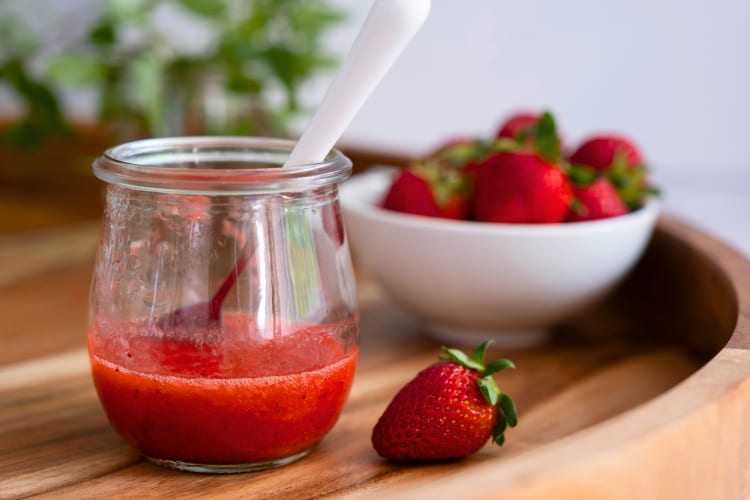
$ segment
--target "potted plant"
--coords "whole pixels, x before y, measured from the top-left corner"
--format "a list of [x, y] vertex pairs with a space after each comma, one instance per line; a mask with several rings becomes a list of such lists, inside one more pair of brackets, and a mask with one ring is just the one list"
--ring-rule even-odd
[[[344, 18], [327, 0], [256, 0], [252, 2], [229, 0], [103, 0], [91, 26], [76, 31], [60, 23], [53, 35], [35, 33], [21, 15], [6, 4], [0, 4], [0, 38], [8, 41], [0, 46], [0, 86], [8, 86], [23, 112], [18, 116], [0, 121], [0, 178], [29, 177], [37, 180], [59, 173], [89, 172], [90, 158], [107, 145], [139, 137], [191, 134], [287, 135], [291, 122], [308, 111], [299, 103], [302, 86], [323, 71], [331, 68], [336, 61], [324, 46], [324, 34]], [[97, 120], [93, 126], [72, 124], [59, 99], [61, 89], [82, 87], [95, 97]], [[33, 10], [33, 0], [22, 5]]]

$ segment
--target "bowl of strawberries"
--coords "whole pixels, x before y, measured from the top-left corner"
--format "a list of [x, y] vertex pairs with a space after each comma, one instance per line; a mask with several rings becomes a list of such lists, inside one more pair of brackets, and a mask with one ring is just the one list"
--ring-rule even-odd
[[639, 259], [649, 240], [660, 210], [643, 156], [633, 142], [620, 135], [596, 135], [584, 141], [569, 154], [564, 153], [553, 116], [548, 113], [515, 115], [502, 124], [494, 138], [451, 141], [433, 153], [402, 168], [374, 168], [343, 183], [341, 201], [352, 253], [395, 303], [425, 321], [425, 332], [442, 341], [470, 345], [489, 339], [507, 347], [534, 345], [546, 339], [551, 327], [600, 300], [622, 280]]

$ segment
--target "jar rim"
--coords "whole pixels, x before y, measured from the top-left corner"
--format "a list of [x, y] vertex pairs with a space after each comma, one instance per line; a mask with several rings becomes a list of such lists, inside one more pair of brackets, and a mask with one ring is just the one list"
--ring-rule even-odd
[[281, 168], [296, 143], [292, 140], [275, 138], [230, 136], [185, 136], [145, 139], [124, 143], [108, 149], [93, 162], [94, 175], [107, 183], [138, 190], [172, 193], [211, 195], [244, 194], [262, 194], [304, 191], [340, 182], [351, 176], [352, 162], [336, 148], [332, 150], [323, 161], [295, 167]]

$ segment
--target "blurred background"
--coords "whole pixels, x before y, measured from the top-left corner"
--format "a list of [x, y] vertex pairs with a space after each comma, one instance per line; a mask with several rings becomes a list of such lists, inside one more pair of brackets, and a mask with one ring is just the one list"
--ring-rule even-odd
[[[555, 113], [567, 142], [572, 145], [594, 132], [612, 131], [631, 136], [645, 153], [662, 188], [667, 212], [692, 222], [750, 254], [750, 161], [747, 157], [750, 69], [745, 62], [749, 39], [750, 3], [738, 0], [582, 1], [434, 0], [431, 17], [350, 126], [340, 145], [346, 151], [417, 156], [452, 137], [493, 134], [500, 121], [512, 111], [550, 109]], [[300, 0], [0, 0], [0, 209], [7, 220], [0, 225], [5, 232], [41, 227], [65, 219], [97, 218], [99, 203], [80, 194], [98, 190], [89, 168], [91, 159], [107, 145], [137, 137], [191, 133], [218, 133], [296, 135], [301, 131], [369, 10], [370, 2]]]

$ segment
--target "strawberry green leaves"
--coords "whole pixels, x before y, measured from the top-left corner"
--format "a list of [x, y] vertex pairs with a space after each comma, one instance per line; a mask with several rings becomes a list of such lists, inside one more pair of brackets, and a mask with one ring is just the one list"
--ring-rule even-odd
[[[480, 344], [472, 353], [472, 360], [484, 368], [484, 359], [486, 350], [492, 342], [491, 340], [487, 340]], [[482, 368], [482, 372], [485, 370]]]
[[504, 394], [502, 394], [499, 401], [500, 405], [496, 424], [493, 430], [493, 434], [492, 438], [493, 442], [499, 446], [503, 445], [505, 441], [504, 432], [508, 426], [515, 427], [518, 421], [517, 412], [515, 404], [511, 398]]
[[644, 190], [647, 186], [647, 178], [646, 180], [647, 168], [643, 165], [630, 166], [624, 153], [618, 152], [615, 156], [612, 164], [608, 170], [607, 175], [610, 181], [615, 187], [621, 198], [630, 210], [640, 208], [644, 194]]
[[557, 127], [553, 115], [548, 111], [543, 113], [536, 124], [533, 132], [534, 136], [535, 152], [541, 157], [551, 163], [556, 163], [560, 161], [561, 157], [560, 139], [557, 131]]
[[490, 375], [501, 371], [507, 368], [516, 368], [513, 362], [507, 359], [498, 359], [491, 362], [486, 366], [485, 370], [485, 374]]
[[[449, 360], [467, 368], [474, 370], [481, 373], [484, 371], [484, 366], [482, 360], [477, 361], [473, 355], [471, 359], [463, 352], [457, 349], [444, 348], [444, 354], [438, 357], [442, 360]], [[478, 349], [486, 350], [485, 341]]]
[[491, 375], [499, 372], [507, 368], [515, 368], [514, 363], [507, 359], [497, 359], [485, 365], [484, 359], [486, 350], [493, 342], [492, 340], [487, 340], [474, 349], [470, 357], [460, 350], [451, 348], [443, 348], [443, 353], [438, 358], [442, 360], [449, 360], [476, 371], [483, 376]]
[[554, 117], [551, 112], [545, 111], [539, 115], [528, 113], [521, 113], [511, 116], [502, 126], [496, 137], [494, 150], [512, 152], [533, 150], [539, 157], [551, 163], [558, 163], [561, 159], [561, 142]]
[[505, 394], [500, 395], [500, 407], [510, 427], [516, 427], [518, 419], [517, 414], [517, 410], [514, 401], [508, 396]]
[[599, 174], [595, 169], [582, 165], [571, 165], [568, 169], [568, 176], [571, 180], [574, 186], [587, 186], [593, 184]]
[[485, 399], [490, 405], [495, 406], [497, 405], [501, 394], [499, 388], [494, 380], [491, 376], [485, 376], [487, 377], [482, 377], [477, 380], [477, 383]]

